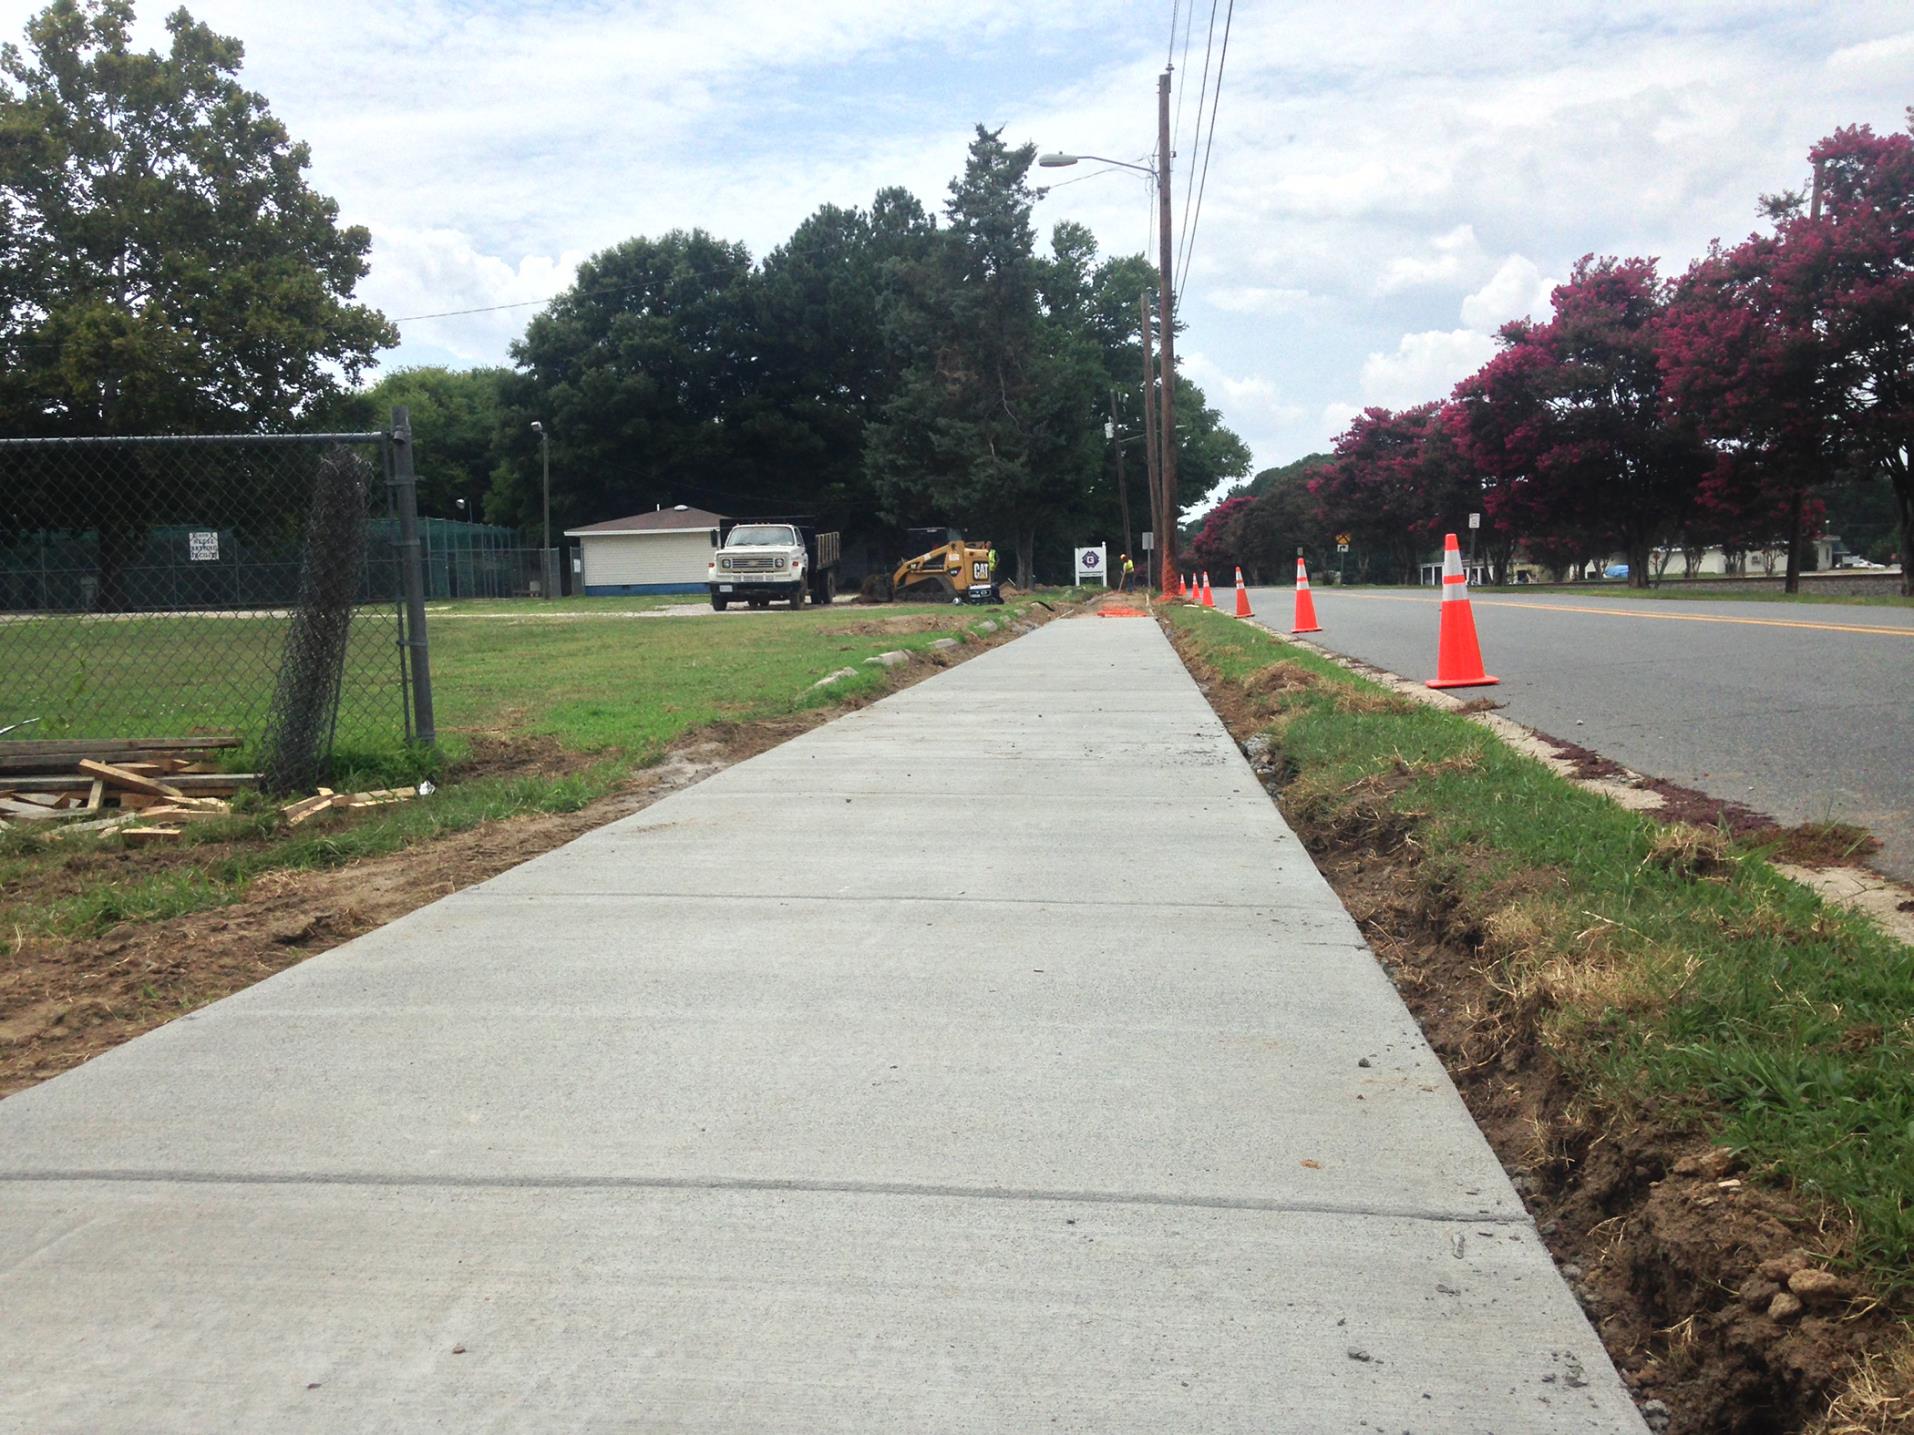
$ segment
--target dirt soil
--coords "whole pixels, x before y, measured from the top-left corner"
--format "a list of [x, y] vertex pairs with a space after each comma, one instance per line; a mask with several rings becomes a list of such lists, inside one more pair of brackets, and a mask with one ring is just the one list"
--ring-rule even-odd
[[[1493, 984], [1481, 940], [1450, 896], [1425, 879], [1411, 822], [1385, 802], [1391, 774], [1333, 812], [1292, 810], [1283, 793], [1294, 772], [1275, 750], [1256, 759], [1259, 773], [1388, 971], [1499, 1157], [1652, 1428], [1673, 1435], [1766, 1435], [1906, 1429], [1885, 1424], [1824, 1425], [1830, 1402], [1859, 1363], [1896, 1347], [1899, 1323], [1838, 1276], [1812, 1275], [1841, 1254], [1848, 1234], [1824, 1213], [1757, 1183], [1725, 1150], [1711, 1148], [1681, 1115], [1649, 1106], [1623, 1117], [1595, 1111], [1539, 1039], [1537, 1012], [1517, 1010]], [[1268, 712], [1255, 688], [1225, 680], [1178, 640], [1185, 661], [1239, 744], [1263, 730]]]
[[[124, 924], [94, 939], [26, 939], [0, 961], [0, 1098], [50, 1078], [112, 1047], [467, 886], [480, 882], [882, 696], [877, 694], [781, 718], [709, 725], [676, 744], [659, 763], [634, 773], [621, 789], [573, 813], [526, 815], [488, 824], [333, 869], [278, 870], [256, 878], [237, 903], [162, 921]], [[98, 850], [47, 870], [36, 895], [55, 897], [95, 889], [122, 873], [129, 881], [164, 871], [212, 866], [241, 847], [220, 842], [178, 849]], [[582, 761], [546, 739], [475, 732], [472, 755], [450, 777], [455, 781], [477, 777], [558, 776]], [[1018, 635], [1020, 629], [1007, 626], [996, 635], [949, 650], [932, 650], [893, 672], [892, 692]], [[1039, 611], [1025, 621], [1044, 622], [1051, 615]]]

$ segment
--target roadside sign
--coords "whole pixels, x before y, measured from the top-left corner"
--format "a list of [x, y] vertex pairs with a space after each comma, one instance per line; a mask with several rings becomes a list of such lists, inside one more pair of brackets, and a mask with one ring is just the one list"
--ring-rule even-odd
[[1150, 531], [1144, 531], [1141, 536], [1141, 546], [1144, 551], [1152, 551], [1154, 547], [1154, 534]]
[[1342, 542], [1338, 542], [1337, 547], [1338, 551], [1344, 553], [1348, 552], [1350, 548], [1350, 544], [1346, 541]]
[[196, 562], [217, 561], [219, 556], [219, 536], [217, 531], [189, 531], [188, 536], [188, 553], [189, 561]]
[[1481, 528], [1481, 514], [1478, 512], [1469, 513], [1468, 520], [1468, 526], [1472, 531]]
[[1352, 541], [1352, 535], [1347, 532], [1336, 535], [1336, 541], [1339, 550], [1347, 551]]
[[1107, 584], [1106, 545], [1098, 545], [1093, 547], [1080, 546], [1075, 549], [1075, 581], [1080, 582], [1091, 580]]

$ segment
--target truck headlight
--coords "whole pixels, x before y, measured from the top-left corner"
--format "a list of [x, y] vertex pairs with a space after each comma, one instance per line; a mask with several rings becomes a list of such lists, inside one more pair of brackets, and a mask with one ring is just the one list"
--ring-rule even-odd
[[787, 560], [782, 556], [778, 556], [775, 560], [775, 568], [782, 569], [787, 566]]
[[726, 570], [730, 570], [733, 565], [731, 559], [727, 558], [719, 559], [719, 566]]

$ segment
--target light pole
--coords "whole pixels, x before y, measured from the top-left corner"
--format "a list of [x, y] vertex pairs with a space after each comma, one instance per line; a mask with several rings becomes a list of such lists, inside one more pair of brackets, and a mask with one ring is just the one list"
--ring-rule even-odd
[[557, 596], [550, 590], [556, 586], [553, 581], [557, 567], [551, 556], [550, 532], [549, 471], [549, 437], [541, 421], [531, 421], [530, 428], [539, 437], [541, 450], [543, 527], [542, 532], [542, 581], [547, 590], [546, 597], [551, 598]]
[[1057, 152], [1040, 155], [1038, 162], [1043, 167], [1065, 167], [1086, 159], [1154, 175], [1158, 191], [1160, 236], [1159, 255], [1160, 414], [1157, 427], [1160, 447], [1158, 470], [1163, 518], [1157, 540], [1163, 592], [1173, 592], [1176, 567], [1175, 535], [1177, 474], [1174, 405], [1174, 315], [1171, 182], [1174, 157], [1170, 147], [1169, 95], [1171, 73], [1167, 70], [1159, 77], [1157, 163], [1154, 171], [1143, 166], [1092, 155]]

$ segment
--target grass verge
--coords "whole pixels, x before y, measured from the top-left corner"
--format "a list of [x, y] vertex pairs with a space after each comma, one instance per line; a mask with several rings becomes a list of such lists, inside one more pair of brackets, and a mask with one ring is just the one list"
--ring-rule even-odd
[[[1782, 1371], [1792, 1351], [1798, 1377], [1823, 1397], [1853, 1364], [1839, 1325], [1869, 1307], [1766, 1316], [1772, 1296], [1748, 1251], [1799, 1245], [1902, 1311], [1914, 1294], [1914, 950], [1778, 875], [1757, 851], [1714, 829], [1663, 825], [1571, 784], [1461, 716], [1409, 701], [1248, 623], [1180, 607], [1169, 618], [1180, 649], [1240, 738], [1261, 732], [1260, 761], [1290, 818], [1318, 852], [1346, 858], [1341, 873], [1324, 864], [1410, 996], [1419, 984], [1439, 995], [1417, 1011], [1507, 1163], [1561, 1198], [1564, 1215], [1589, 1220], [1591, 1263], [1613, 1260], [1618, 1285], [1668, 1282], [1669, 1245], [1717, 1242], [1685, 1292], [1656, 1289], [1663, 1328], [1639, 1321], [1633, 1356], [1662, 1378], [1677, 1367], [1699, 1381], [1703, 1358], [1674, 1348], [1706, 1315], [1725, 1347], [1750, 1342], [1742, 1370]], [[1691, 1429], [1726, 1429], [1724, 1400]], [[1809, 1336], [1821, 1342], [1821, 1365], [1798, 1355]], [[1360, 909], [1343, 882], [1378, 894]]]

